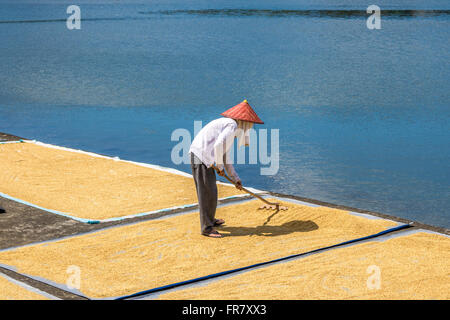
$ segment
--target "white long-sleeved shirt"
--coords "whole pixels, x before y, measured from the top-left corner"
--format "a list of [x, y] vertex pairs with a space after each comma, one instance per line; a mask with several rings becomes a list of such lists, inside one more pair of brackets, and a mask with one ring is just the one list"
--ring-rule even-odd
[[207, 167], [211, 167], [215, 162], [217, 167], [222, 171], [224, 167], [234, 181], [240, 180], [240, 179], [229, 159], [229, 151], [232, 147], [234, 138], [238, 127], [237, 123], [234, 119], [224, 117], [212, 121], [205, 126], [200, 131], [195, 137], [190, 147], [189, 152], [195, 154]]

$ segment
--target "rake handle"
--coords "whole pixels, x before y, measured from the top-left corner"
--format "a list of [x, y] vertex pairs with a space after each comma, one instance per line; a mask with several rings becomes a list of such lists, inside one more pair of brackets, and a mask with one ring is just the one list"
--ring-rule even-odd
[[[279, 204], [277, 203], [272, 203], [266, 200], [260, 196], [254, 193], [243, 187], [242, 186], [242, 190], [243, 190], [249, 194], [259, 199], [269, 205], [275, 206], [279, 206]], [[234, 181], [225, 174], [225, 171], [223, 176], [230, 182], [234, 185], [236, 185]], [[214, 168], [218, 173], [218, 168], [214, 166]]]

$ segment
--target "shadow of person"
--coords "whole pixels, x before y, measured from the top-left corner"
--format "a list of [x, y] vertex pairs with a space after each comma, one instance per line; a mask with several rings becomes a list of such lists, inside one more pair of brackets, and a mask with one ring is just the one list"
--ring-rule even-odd
[[269, 225], [265, 225], [253, 227], [243, 227], [223, 226], [218, 229], [224, 237], [231, 236], [246, 236], [250, 235], [267, 236], [276, 236], [289, 234], [297, 232], [307, 232], [315, 230], [319, 228], [317, 224], [310, 220], [304, 221], [298, 220], [294, 220], [283, 224], [278, 226]]

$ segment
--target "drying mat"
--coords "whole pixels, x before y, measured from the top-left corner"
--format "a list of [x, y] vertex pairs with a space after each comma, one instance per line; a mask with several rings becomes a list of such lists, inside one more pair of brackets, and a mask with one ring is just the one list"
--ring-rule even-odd
[[252, 300], [315, 299], [450, 299], [450, 238], [442, 235], [415, 231], [415, 233], [406, 235], [396, 234], [383, 241], [377, 239], [364, 243], [322, 252], [291, 261], [254, 270], [221, 280], [213, 281], [206, 285], [176, 290], [169, 293], [161, 293], [159, 299], [247, 299]]
[[0, 251], [0, 263], [21, 273], [64, 286], [68, 278], [67, 267], [74, 265], [80, 268], [81, 276], [80, 292], [84, 295], [93, 298], [117, 297], [165, 285], [274, 259], [297, 253], [305, 252], [349, 240], [373, 234], [397, 225], [397, 222], [376, 218], [371, 219], [344, 211], [326, 207], [303, 205], [285, 201], [280, 202], [290, 210], [277, 212], [257, 209], [261, 203], [257, 199], [238, 204], [228, 205], [218, 208], [216, 217], [226, 219], [226, 226], [219, 228], [225, 237], [221, 239], [213, 239], [200, 235], [198, 212], [190, 213], [101, 230], [88, 234], [35, 245]]
[[50, 295], [32, 287], [26, 284], [20, 282], [5, 275], [0, 272], [0, 300], [39, 300], [58, 299]]
[[[190, 175], [171, 169], [125, 161], [70, 149], [52, 146], [39, 143], [27, 142], [27, 143], [0, 144], [0, 195], [45, 210], [85, 222], [99, 220], [108, 221], [118, 217], [141, 215], [161, 210], [192, 206], [197, 203], [197, 198], [194, 181]], [[218, 183], [219, 198], [247, 195], [232, 186]]]

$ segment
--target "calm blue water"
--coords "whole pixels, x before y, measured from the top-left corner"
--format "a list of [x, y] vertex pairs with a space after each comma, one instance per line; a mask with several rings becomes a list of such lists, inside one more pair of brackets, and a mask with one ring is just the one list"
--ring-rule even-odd
[[[185, 128], [193, 132], [193, 120], [201, 120], [205, 123], [218, 117], [220, 113], [246, 98], [265, 122], [260, 128], [280, 128], [280, 168], [275, 176], [261, 176], [258, 165], [236, 165], [244, 185], [381, 212], [449, 228], [450, 186], [450, 67], [450, 1], [376, 1], [382, 10], [382, 30], [369, 30], [366, 26], [366, 1], [247, 1], [243, 4], [237, 1], [78, 1], [82, 14], [81, 30], [68, 30], [65, 23], [67, 6], [73, 1], [0, 1], [0, 131], [52, 143], [190, 171], [189, 165], [173, 165], [170, 155], [175, 143], [170, 140], [173, 129]], [[423, 11], [414, 13], [402, 11], [407, 9]]]

